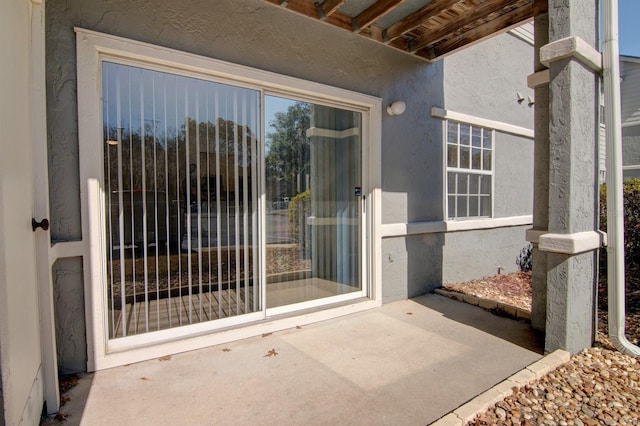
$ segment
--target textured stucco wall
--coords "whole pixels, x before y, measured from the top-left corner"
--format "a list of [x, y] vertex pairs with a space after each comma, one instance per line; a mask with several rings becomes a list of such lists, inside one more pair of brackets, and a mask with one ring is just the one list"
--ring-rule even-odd
[[[623, 166], [629, 165], [640, 166], [640, 126], [635, 126], [633, 127], [626, 127], [622, 129]], [[628, 170], [624, 172], [624, 177], [627, 178], [636, 177], [640, 176], [640, 170]]]
[[[533, 107], [528, 105], [528, 97], [534, 98], [534, 92], [527, 87], [526, 77], [533, 72], [533, 46], [514, 36], [506, 33], [494, 37], [444, 59], [444, 72], [445, 108], [488, 119], [533, 129]], [[519, 104], [517, 95], [519, 92], [526, 99]]]
[[443, 255], [444, 260], [442, 278], [442, 283], [455, 283], [497, 274], [499, 267], [502, 273], [509, 273], [517, 270], [516, 259], [522, 248], [526, 246], [525, 237], [525, 232], [530, 226], [518, 226], [484, 230], [479, 230], [460, 232], [453, 232], [446, 234]]
[[[445, 109], [526, 128], [533, 129], [534, 108], [528, 105], [529, 96], [534, 97], [533, 91], [527, 87], [526, 77], [533, 72], [533, 45], [506, 33], [492, 38], [446, 58], [444, 62]], [[505, 273], [517, 270], [515, 259], [526, 244], [524, 230], [530, 226], [518, 227], [450, 233], [446, 235], [443, 250], [442, 281], [450, 283], [496, 274], [499, 266]], [[496, 131], [494, 150], [494, 218], [531, 215], [533, 206], [533, 160], [534, 142], [530, 139]], [[518, 93], [526, 98], [518, 103]]]
[[84, 294], [82, 287], [78, 288], [78, 283], [82, 284], [82, 258], [68, 258], [57, 261], [52, 267], [53, 283], [53, 292], [55, 311], [56, 328], [57, 356], [60, 361], [60, 373], [68, 374], [86, 371], [87, 361], [86, 335], [84, 321], [78, 319], [84, 319]]
[[404, 237], [387, 238], [383, 239], [382, 247], [383, 301], [386, 302], [403, 299], [423, 294], [441, 286], [443, 255], [444, 234], [424, 234]]
[[31, 228], [31, 218], [34, 210], [32, 194], [34, 184], [32, 142], [31, 65], [31, 3], [26, 1], [3, 2], [0, 14], [0, 51], [4, 57], [0, 61], [0, 129], [2, 133], [0, 141], [0, 239], [0, 378], [2, 395], [0, 399], [0, 422], [8, 425], [37, 424], [43, 403], [43, 388], [41, 370], [40, 321], [38, 311], [38, 288], [36, 278], [35, 235]]
[[495, 185], [494, 214], [496, 218], [514, 216], [531, 215], [533, 207], [533, 154], [534, 144], [533, 140], [502, 133], [496, 132], [495, 141]]
[[[407, 109], [403, 115], [394, 117], [382, 115], [382, 177], [383, 181], [382, 218], [384, 223], [442, 219], [442, 147], [441, 122], [428, 117], [430, 106], [443, 104], [442, 63], [429, 64], [344, 31], [300, 17], [257, 0], [190, 0], [179, 2], [172, 0], [51, 0], [46, 2], [48, 128], [51, 218], [51, 233], [53, 240], [77, 240], [81, 238], [76, 91], [75, 26], [150, 43], [381, 97], [385, 106], [398, 99], [406, 101]], [[65, 293], [57, 303], [56, 309], [82, 299], [82, 278], [76, 265], [57, 279]], [[400, 280], [389, 287], [391, 293], [416, 294], [421, 274], [433, 274], [432, 270], [420, 269], [412, 262], [404, 273], [408, 280]], [[66, 341], [81, 341], [78, 324], [85, 324], [79, 308], [75, 315], [75, 323], [68, 317], [58, 326], [58, 334]], [[73, 353], [60, 352], [61, 367], [71, 369], [87, 353], [77, 347]], [[430, 251], [428, 242], [422, 250], [419, 243], [410, 242], [411, 251]]]
[[438, 123], [428, 119], [426, 111], [433, 105], [442, 104], [441, 63], [432, 65], [333, 27], [306, 19], [256, 0], [225, 1], [135, 1], [115, 0], [103, 1], [47, 1], [47, 40], [49, 147], [51, 193], [52, 239], [57, 240], [75, 240], [81, 238], [79, 189], [74, 25], [86, 28], [228, 61], [382, 97], [384, 105], [400, 98], [407, 103], [407, 113], [393, 118], [383, 114], [383, 222], [439, 218], [439, 209], [432, 205], [442, 197], [431, 198], [432, 193], [422, 179], [415, 179], [416, 174], [426, 175], [428, 179], [439, 179], [441, 129]]
[[[550, 64], [550, 125], [549, 232], [565, 234], [596, 230], [597, 170], [596, 137], [599, 132], [599, 124], [596, 119], [600, 107], [598, 102], [599, 76], [578, 61], [569, 58], [556, 60]], [[575, 255], [548, 254], [548, 281], [545, 350], [549, 352], [559, 348], [575, 353], [593, 344], [595, 310], [594, 306], [595, 266], [595, 250]], [[598, 0], [549, 0], [549, 33], [551, 42], [568, 37], [577, 36], [597, 49], [598, 44]]]

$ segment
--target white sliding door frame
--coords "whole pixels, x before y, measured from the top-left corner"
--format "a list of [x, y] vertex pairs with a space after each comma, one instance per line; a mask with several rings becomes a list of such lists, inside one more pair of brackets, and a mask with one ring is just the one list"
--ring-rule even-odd
[[[381, 126], [382, 106], [379, 98], [225, 62], [82, 29], [76, 28], [77, 52], [81, 206], [84, 255], [83, 259], [86, 307], [88, 370], [92, 371], [217, 344], [322, 320], [371, 308], [381, 304], [381, 268], [379, 259], [381, 248], [380, 226], [381, 160]], [[362, 161], [363, 171], [362, 194], [362, 291], [344, 297], [321, 299], [316, 304], [295, 306], [296, 309], [312, 308], [325, 303], [344, 302], [320, 311], [283, 315], [284, 311], [267, 314], [263, 289], [260, 312], [109, 340], [105, 285], [106, 276], [105, 201], [103, 163], [103, 121], [101, 97], [103, 61], [136, 66], [260, 91], [261, 134], [264, 129], [264, 97], [267, 93], [360, 112], [362, 116]], [[258, 217], [265, 217], [264, 146], [262, 142], [259, 154], [258, 172], [261, 177], [261, 190], [258, 196]], [[266, 283], [264, 250], [262, 250], [259, 282]], [[265, 241], [264, 225], [259, 225], [258, 232], [261, 247]]]

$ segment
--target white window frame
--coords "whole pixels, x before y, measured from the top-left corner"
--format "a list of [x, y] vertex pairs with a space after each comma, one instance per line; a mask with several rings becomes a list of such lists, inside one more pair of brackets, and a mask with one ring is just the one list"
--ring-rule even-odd
[[[78, 125], [80, 173], [83, 260], [87, 335], [88, 370], [93, 371], [217, 344], [323, 320], [376, 307], [381, 305], [381, 142], [382, 100], [376, 97], [187, 53], [83, 29], [76, 28], [78, 96]], [[175, 73], [259, 90], [262, 95], [271, 94], [297, 99], [307, 99], [315, 103], [358, 111], [362, 114], [363, 220], [362, 244], [363, 262], [362, 293], [366, 298], [318, 311], [317, 309], [283, 317], [271, 317], [265, 308], [255, 318], [259, 323], [237, 328], [232, 318], [217, 324], [202, 323], [125, 338], [120, 341], [108, 340], [107, 313], [105, 309], [103, 283], [106, 278], [105, 263], [105, 226], [103, 177], [101, 77], [103, 60]], [[264, 190], [259, 200], [259, 208], [264, 215]], [[261, 128], [264, 128], [264, 105], [261, 105]]]
[[[448, 118], [443, 120], [443, 148], [444, 176], [443, 180], [444, 212], [444, 218], [448, 221], [475, 220], [490, 219], [494, 218], [495, 184], [495, 165], [496, 159], [495, 154], [496, 150], [495, 143], [495, 130], [478, 124], [466, 121]], [[458, 217], [457, 210], [455, 215], [450, 215], [449, 195], [449, 173], [462, 174], [466, 174], [491, 177], [490, 200], [491, 198], [490, 215], [486, 216], [478, 215], [470, 216], [467, 208], [467, 216]], [[486, 170], [482, 168], [478, 169], [463, 167], [460, 166], [460, 145], [461, 125], [469, 126], [469, 133], [470, 163], [472, 159], [473, 141], [473, 129], [481, 129], [481, 153], [487, 151], [491, 151], [491, 170]], [[458, 130], [455, 144], [458, 148], [457, 167], [450, 167], [448, 161], [449, 129], [449, 123], [454, 123], [458, 125]], [[486, 131], [490, 134], [490, 138], [491, 148], [485, 149], [483, 137]], [[482, 154], [481, 156], [482, 161], [484, 161]]]

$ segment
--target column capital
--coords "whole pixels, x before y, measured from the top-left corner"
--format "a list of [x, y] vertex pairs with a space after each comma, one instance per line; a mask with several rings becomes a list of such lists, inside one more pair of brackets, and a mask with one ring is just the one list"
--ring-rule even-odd
[[593, 71], [598, 73], [602, 71], [602, 58], [601, 54], [585, 41], [581, 37], [574, 36], [561, 39], [550, 43], [544, 46], [540, 50], [540, 62], [549, 68], [551, 63], [568, 58], [576, 59]]

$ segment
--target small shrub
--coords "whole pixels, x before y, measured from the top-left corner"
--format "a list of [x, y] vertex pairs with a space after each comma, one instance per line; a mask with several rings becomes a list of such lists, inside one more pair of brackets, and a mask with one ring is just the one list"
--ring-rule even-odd
[[523, 248], [519, 254], [516, 259], [516, 263], [519, 268], [520, 272], [527, 272], [532, 270], [532, 258], [533, 248], [530, 243], [525, 247]]

